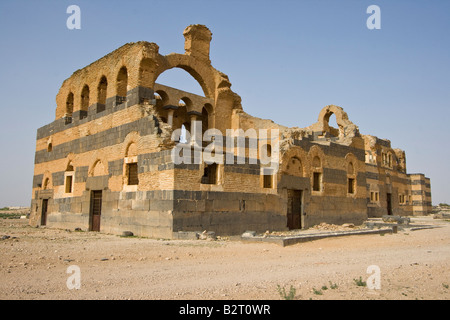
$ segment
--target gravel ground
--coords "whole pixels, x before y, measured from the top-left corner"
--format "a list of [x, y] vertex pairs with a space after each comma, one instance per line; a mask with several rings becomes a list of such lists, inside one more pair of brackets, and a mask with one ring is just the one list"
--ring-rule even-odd
[[[396, 234], [348, 236], [318, 240], [286, 247], [268, 243], [249, 243], [236, 240], [159, 240], [131, 237], [123, 237], [92, 232], [83, 232], [29, 227], [26, 219], [0, 219], [0, 300], [32, 299], [101, 299], [226, 300], [281, 300], [278, 288], [295, 289], [295, 299], [331, 300], [340, 299], [350, 300], [363, 299], [393, 300], [406, 299], [446, 300], [450, 298], [450, 221], [428, 217], [413, 217], [411, 225], [420, 224], [436, 225], [440, 228], [413, 231], [403, 230]], [[367, 268], [373, 265], [379, 268], [380, 289], [371, 289], [367, 286], [358, 286], [356, 279], [371, 283], [369, 278], [377, 273], [367, 273]], [[70, 290], [66, 282], [73, 274], [66, 272], [71, 265], [79, 267], [81, 288]]]

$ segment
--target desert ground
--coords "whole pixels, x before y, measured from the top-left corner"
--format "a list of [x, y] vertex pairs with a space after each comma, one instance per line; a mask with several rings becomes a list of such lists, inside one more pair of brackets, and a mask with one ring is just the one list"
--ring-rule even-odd
[[[380, 235], [357, 235], [323, 239], [283, 247], [276, 244], [260, 242], [244, 242], [237, 238], [222, 238], [218, 240], [176, 240], [124, 237], [93, 232], [82, 232], [28, 226], [28, 219], [0, 219], [0, 300], [32, 300], [111, 300], [115, 299], [152, 300], [284, 300], [278, 288], [295, 289], [295, 299], [304, 300], [416, 300], [446, 300], [450, 298], [450, 220], [427, 217], [411, 217], [411, 226], [426, 224], [437, 228], [420, 230], [404, 229], [392, 234]], [[372, 289], [362, 284], [376, 273], [366, 271], [373, 264], [379, 268], [380, 287]], [[77, 266], [79, 271], [79, 289], [68, 286], [68, 280], [73, 274], [67, 272], [70, 266]]]

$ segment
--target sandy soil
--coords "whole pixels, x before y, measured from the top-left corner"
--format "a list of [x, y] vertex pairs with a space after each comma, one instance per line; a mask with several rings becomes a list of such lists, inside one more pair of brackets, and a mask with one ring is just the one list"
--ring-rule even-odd
[[[412, 225], [425, 223], [441, 226], [438, 228], [414, 231], [404, 230], [396, 234], [378, 235], [360, 235], [318, 240], [286, 247], [265, 243], [250, 243], [233, 240], [210, 241], [206, 240], [185, 241], [122, 237], [91, 232], [81, 232], [29, 227], [26, 219], [0, 219], [0, 299], [159, 299], [170, 300], [191, 299], [218, 300], [251, 299], [281, 300], [277, 285], [288, 290], [292, 286], [296, 291], [295, 299], [378, 299], [387, 300], [410, 299], [450, 299], [450, 222], [429, 217], [412, 218]], [[373, 289], [357, 285], [354, 279], [366, 281], [373, 274], [367, 273], [367, 268], [372, 265], [379, 266], [381, 289]], [[81, 289], [68, 289], [67, 280], [72, 274], [67, 274], [67, 268], [73, 264], [80, 268]]]

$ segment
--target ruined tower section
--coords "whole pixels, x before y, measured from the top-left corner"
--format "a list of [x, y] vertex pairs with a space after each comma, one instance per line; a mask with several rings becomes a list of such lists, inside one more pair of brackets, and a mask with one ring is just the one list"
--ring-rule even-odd
[[431, 186], [430, 179], [423, 174], [409, 174], [408, 176], [410, 180], [410, 195], [409, 202], [412, 207], [412, 211], [414, 215], [423, 215], [430, 214], [432, 211]]
[[[357, 224], [361, 223], [367, 219], [366, 192], [366, 179], [364, 161], [364, 143], [357, 126], [349, 120], [347, 113], [340, 106], [330, 105], [325, 107], [320, 111], [317, 122], [309, 127], [298, 130], [287, 129], [284, 133], [288, 139], [284, 139], [286, 153], [283, 159], [282, 184], [287, 190], [289, 204], [289, 193], [296, 192], [291, 190], [301, 190], [303, 197], [302, 226], [308, 227], [324, 222], [336, 224], [342, 224], [350, 221]], [[301, 162], [303, 170], [302, 175], [303, 183], [297, 177], [295, 182], [291, 169], [296, 166], [297, 158]], [[331, 125], [330, 118], [335, 116], [337, 127]], [[299, 174], [293, 175], [299, 177]]]
[[404, 151], [399, 149], [392, 149], [390, 140], [380, 139], [374, 136], [365, 135], [365, 160], [366, 164], [368, 212], [369, 217], [380, 217], [384, 215], [423, 215], [431, 213], [431, 193], [430, 180], [422, 174], [407, 174], [406, 163], [406, 156]]
[[202, 25], [191, 25], [184, 30], [183, 34], [185, 38], [185, 54], [193, 57], [201, 61], [206, 61], [204, 62], [210, 63], [210, 43], [212, 39], [212, 34], [210, 30], [206, 27]]

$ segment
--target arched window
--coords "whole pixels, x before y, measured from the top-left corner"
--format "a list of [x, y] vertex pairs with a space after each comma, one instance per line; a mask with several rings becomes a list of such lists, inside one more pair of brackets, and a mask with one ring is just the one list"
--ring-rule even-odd
[[126, 67], [122, 67], [119, 71], [117, 78], [116, 96], [117, 95], [118, 96], [117, 100], [118, 98], [117, 104], [120, 104], [126, 102], [127, 91], [128, 81], [128, 74], [127, 69]]
[[73, 123], [72, 122], [72, 118], [74, 102], [74, 96], [72, 92], [71, 91], [68, 95], [66, 102], [66, 108], [64, 118], [65, 116], [65, 124]]
[[162, 104], [162, 98], [160, 94], [158, 92], [154, 92], [154, 98], [156, 103], [156, 107], [157, 106]]
[[98, 91], [97, 102], [97, 113], [101, 112], [105, 110], [106, 101], [107, 91], [107, 87], [108, 83], [107, 82], [107, 78], [104, 76], [102, 76], [99, 83], [97, 90]]
[[133, 157], [137, 156], [137, 148], [136, 143], [130, 143], [127, 148], [126, 153], [126, 157]]
[[192, 102], [189, 98], [185, 97], [184, 97], [179, 100], [178, 105], [181, 107], [186, 106], [188, 110], [189, 109], [192, 107]]
[[86, 118], [87, 116], [88, 108], [90, 103], [90, 99], [89, 97], [90, 93], [89, 86], [87, 85], [85, 85], [82, 90], [81, 95], [81, 102], [80, 115], [80, 119]]

